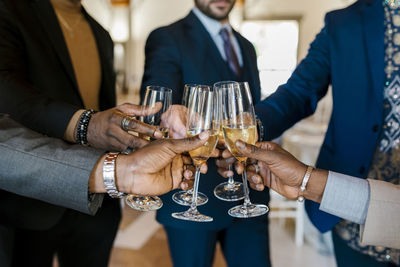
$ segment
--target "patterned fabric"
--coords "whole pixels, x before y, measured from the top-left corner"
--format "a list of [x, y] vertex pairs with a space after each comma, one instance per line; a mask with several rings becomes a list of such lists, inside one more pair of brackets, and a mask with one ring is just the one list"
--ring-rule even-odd
[[[386, 80], [384, 86], [383, 113], [384, 119], [381, 133], [373, 160], [368, 174], [368, 178], [382, 180], [396, 184], [400, 184], [400, 149], [399, 145], [400, 139], [400, 40], [400, 9], [396, 6], [386, 5], [384, 0], [385, 18], [384, 24], [385, 26], [385, 68]], [[334, 230], [350, 247], [379, 261], [391, 262], [400, 266], [400, 250], [376, 246], [362, 246], [360, 243], [359, 225], [344, 220], [337, 225]]]
[[227, 29], [223, 28], [222, 30], [221, 28], [220, 34], [224, 42], [224, 47], [225, 53], [229, 66], [234, 73], [239, 77], [241, 77], [241, 70], [237, 55], [236, 54], [234, 50], [233, 46], [229, 37], [229, 33]]

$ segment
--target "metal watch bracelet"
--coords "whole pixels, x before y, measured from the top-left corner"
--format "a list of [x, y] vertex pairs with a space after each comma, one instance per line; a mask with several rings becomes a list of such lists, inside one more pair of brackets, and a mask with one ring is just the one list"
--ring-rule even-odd
[[118, 191], [116, 187], [115, 180], [115, 176], [116, 170], [115, 166], [116, 160], [119, 154], [120, 153], [114, 152], [110, 152], [106, 154], [106, 155], [103, 166], [103, 179], [105, 188], [110, 197], [115, 198], [121, 198], [126, 196], [126, 194]]

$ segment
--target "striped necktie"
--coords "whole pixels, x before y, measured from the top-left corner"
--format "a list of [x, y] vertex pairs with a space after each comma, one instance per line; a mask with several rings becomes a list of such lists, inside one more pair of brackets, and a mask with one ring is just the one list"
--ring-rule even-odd
[[239, 77], [241, 77], [241, 68], [238, 59], [237, 54], [236, 54], [230, 39], [228, 30], [226, 28], [222, 28], [224, 29], [221, 29], [220, 34], [223, 40], [224, 44], [224, 49], [226, 57], [226, 59], [232, 71]]

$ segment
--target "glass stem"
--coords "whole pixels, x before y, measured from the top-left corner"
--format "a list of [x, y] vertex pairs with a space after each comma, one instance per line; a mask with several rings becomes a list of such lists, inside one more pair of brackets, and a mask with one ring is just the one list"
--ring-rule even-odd
[[190, 210], [193, 211], [197, 210], [197, 203], [198, 191], [200, 176], [200, 167], [196, 167], [195, 177], [193, 191], [192, 204], [191, 202]]
[[249, 196], [249, 190], [247, 180], [246, 163], [245, 161], [244, 164], [244, 170], [242, 174], [243, 185], [244, 191], [244, 206], [247, 206], [251, 204]]
[[[229, 175], [228, 184], [228, 185], [232, 186], [234, 183], [234, 179], [232, 174], [230, 177]], [[229, 165], [228, 168], [229, 171], [231, 171], [232, 167], [232, 165]]]

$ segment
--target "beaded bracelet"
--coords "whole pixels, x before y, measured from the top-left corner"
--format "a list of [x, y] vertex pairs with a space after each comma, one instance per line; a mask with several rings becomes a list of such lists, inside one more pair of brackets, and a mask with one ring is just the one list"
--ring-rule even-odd
[[77, 143], [81, 144], [82, 145], [88, 145], [87, 136], [87, 134], [89, 122], [93, 114], [97, 112], [92, 109], [91, 109], [89, 110], [84, 111], [80, 117], [77, 125], [76, 138]]

